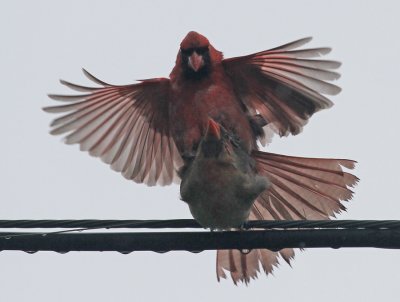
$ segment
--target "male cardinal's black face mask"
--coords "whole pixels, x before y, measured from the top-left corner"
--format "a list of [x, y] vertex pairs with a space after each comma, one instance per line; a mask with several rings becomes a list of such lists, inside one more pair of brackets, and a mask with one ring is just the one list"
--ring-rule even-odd
[[210, 56], [208, 46], [201, 46], [199, 47], [180, 48], [182, 49], [180, 50], [182, 61], [182, 67], [186, 78], [193, 79], [199, 79], [204, 77], [208, 75], [210, 71]]

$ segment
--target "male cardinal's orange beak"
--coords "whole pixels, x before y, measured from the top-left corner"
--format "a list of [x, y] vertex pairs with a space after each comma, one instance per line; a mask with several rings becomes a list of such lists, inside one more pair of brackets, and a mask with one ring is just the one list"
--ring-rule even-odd
[[202, 55], [197, 54], [195, 51], [190, 55], [188, 62], [188, 65], [196, 72], [204, 65], [204, 61]]
[[219, 141], [221, 138], [221, 132], [220, 125], [216, 122], [213, 119], [209, 118], [208, 123], [207, 134], [205, 135], [209, 136], [213, 136], [217, 138]]

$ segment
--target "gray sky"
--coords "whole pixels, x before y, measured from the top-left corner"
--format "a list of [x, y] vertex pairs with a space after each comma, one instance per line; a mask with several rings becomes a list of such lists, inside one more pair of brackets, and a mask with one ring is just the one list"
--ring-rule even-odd
[[[69, 92], [58, 83], [59, 78], [88, 85], [79, 68], [84, 67], [100, 78], [115, 84], [131, 83], [138, 79], [168, 75], [173, 66], [180, 41], [188, 31], [195, 30], [207, 36], [217, 49], [222, 50], [226, 57], [242, 55], [269, 48], [309, 35], [315, 36], [310, 46], [332, 46], [333, 51], [329, 58], [342, 61], [340, 85], [344, 91], [333, 99], [335, 105], [332, 109], [316, 114], [299, 136], [280, 139], [276, 137], [268, 149], [273, 152], [302, 156], [351, 158], [360, 162], [355, 172], [361, 179], [354, 200], [348, 204], [348, 212], [341, 215], [340, 219], [400, 219], [399, 185], [400, 147], [398, 138], [400, 103], [398, 98], [400, 61], [399, 6], [396, 1], [296, 1], [242, 1], [235, 4], [230, 1], [197, 1], [24, 1], [3, 1], [0, 10], [0, 75], [2, 102], [0, 125], [1, 148], [0, 199], [0, 219], [78, 219], [82, 218], [115, 219], [191, 218], [188, 209], [180, 199], [178, 186], [148, 188], [128, 181], [98, 160], [78, 151], [78, 146], [67, 146], [48, 134], [48, 125], [52, 117], [39, 109], [52, 103], [45, 94]], [[272, 301], [277, 300], [314, 301], [321, 298], [325, 301], [397, 301], [400, 272], [400, 253], [396, 251], [372, 249], [319, 249], [298, 253], [292, 268], [284, 264], [268, 279], [263, 275], [248, 286], [235, 287], [230, 280], [217, 283], [215, 275], [215, 251], [196, 254], [177, 252], [162, 254], [139, 252], [126, 255], [115, 253], [70, 253], [63, 255], [47, 252], [31, 255], [21, 252], [0, 252], [0, 285], [1, 301], [166, 301], [209, 301], [213, 300], [250, 301]]]

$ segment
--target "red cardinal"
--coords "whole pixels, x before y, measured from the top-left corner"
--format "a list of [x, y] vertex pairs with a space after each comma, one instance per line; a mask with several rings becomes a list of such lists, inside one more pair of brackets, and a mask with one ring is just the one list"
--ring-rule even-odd
[[[136, 84], [117, 86], [106, 83], [96, 78], [84, 70], [85, 76], [101, 86], [95, 88], [82, 86], [63, 81], [61, 83], [84, 94], [67, 96], [49, 95], [52, 99], [69, 102], [65, 105], [43, 108], [48, 112], [64, 114], [52, 122], [52, 134], [67, 133], [66, 144], [79, 143], [82, 150], [100, 158], [125, 177], [139, 183], [166, 185], [179, 180], [178, 171], [183, 171], [192, 163], [211, 118], [238, 138], [239, 149], [254, 160], [257, 174], [267, 177], [270, 186], [259, 195], [250, 210], [249, 219], [326, 219], [345, 208], [339, 201], [351, 199], [352, 193], [348, 187], [357, 182], [357, 177], [343, 171], [341, 166], [352, 169], [355, 163], [349, 160], [297, 158], [257, 151], [256, 140], [264, 138], [264, 129], [271, 130], [282, 136], [299, 133], [308, 120], [315, 112], [333, 105], [323, 94], [332, 95], [340, 93], [340, 88], [327, 82], [339, 78], [339, 74], [331, 70], [339, 67], [340, 63], [333, 61], [309, 59], [328, 53], [330, 48], [297, 49], [312, 39], [306, 38], [271, 49], [246, 56], [224, 59], [222, 53], [215, 49], [205, 37], [195, 32], [189, 32], [182, 42], [175, 65], [169, 77], [144, 80]], [[245, 255], [237, 251], [217, 251], [217, 278], [225, 277], [224, 270], [230, 271], [233, 280], [247, 282], [258, 275], [259, 263], [268, 274], [278, 262], [278, 254], [288, 261], [294, 255], [291, 249], [274, 252], [263, 250], [254, 250]]]

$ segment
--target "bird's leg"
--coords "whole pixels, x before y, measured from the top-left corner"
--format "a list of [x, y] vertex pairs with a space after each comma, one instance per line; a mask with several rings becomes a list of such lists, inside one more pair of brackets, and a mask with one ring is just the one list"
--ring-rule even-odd
[[245, 230], [248, 230], [249, 229], [248, 222], [249, 221], [244, 221], [239, 228], [239, 230], [243, 230], [241, 231]]
[[[248, 221], [244, 221], [241, 225], [238, 230], [242, 232], [249, 230]], [[249, 249], [240, 249], [241, 254], [247, 255], [248, 254], [253, 250]]]

